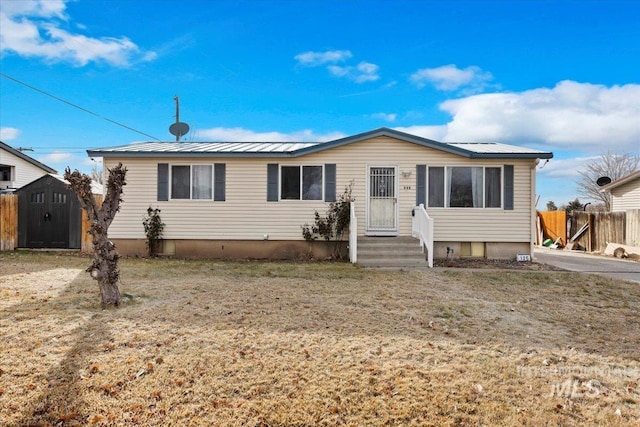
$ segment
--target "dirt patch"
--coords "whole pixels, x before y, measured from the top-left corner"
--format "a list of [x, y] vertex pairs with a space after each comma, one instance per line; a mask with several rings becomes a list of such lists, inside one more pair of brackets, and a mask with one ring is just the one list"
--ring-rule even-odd
[[535, 271], [562, 271], [562, 269], [546, 264], [535, 262], [519, 262], [515, 260], [483, 259], [485, 258], [458, 258], [456, 259], [434, 259], [434, 267], [461, 268], [484, 269], [522, 270]]
[[[369, 270], [338, 263], [229, 263], [202, 261], [128, 259], [122, 261], [122, 291], [127, 294], [124, 306], [115, 310], [101, 310], [96, 286], [85, 272], [74, 277], [52, 275], [87, 267], [89, 259], [41, 254], [0, 254], [0, 290], [4, 304], [0, 310], [0, 420], [2, 425], [217, 425], [221, 426], [374, 425], [637, 425], [640, 421], [640, 325], [640, 286], [597, 276], [543, 271], [452, 269], [409, 272]], [[67, 280], [62, 291], [58, 283]]]

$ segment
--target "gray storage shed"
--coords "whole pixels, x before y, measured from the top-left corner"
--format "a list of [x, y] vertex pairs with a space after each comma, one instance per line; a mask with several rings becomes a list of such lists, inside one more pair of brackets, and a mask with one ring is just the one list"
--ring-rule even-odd
[[81, 249], [82, 210], [74, 192], [67, 188], [66, 182], [59, 176], [49, 174], [41, 177], [17, 190], [18, 198], [18, 248], [42, 248]]

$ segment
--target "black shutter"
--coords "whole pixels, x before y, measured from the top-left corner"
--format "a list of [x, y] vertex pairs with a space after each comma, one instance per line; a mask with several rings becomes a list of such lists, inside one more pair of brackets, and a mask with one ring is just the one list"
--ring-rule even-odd
[[267, 201], [272, 202], [278, 202], [278, 184], [278, 173], [279, 171], [278, 164], [267, 164]]
[[225, 201], [225, 197], [226, 173], [226, 164], [222, 163], [215, 163], [214, 166], [214, 201]]
[[325, 202], [332, 202], [336, 201], [336, 164], [325, 164], [324, 168], [325, 178]]
[[159, 163], [157, 166], [157, 201], [169, 201], [169, 165], [165, 163]]
[[514, 165], [504, 165], [504, 210], [514, 210]]
[[426, 165], [416, 165], [416, 207], [423, 203], [426, 208]]

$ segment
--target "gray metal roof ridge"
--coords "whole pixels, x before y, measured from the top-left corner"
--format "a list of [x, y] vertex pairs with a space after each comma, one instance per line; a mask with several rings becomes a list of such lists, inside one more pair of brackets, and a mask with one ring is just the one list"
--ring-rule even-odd
[[[237, 142], [142, 142], [102, 149], [87, 150], [88, 155], [92, 157], [100, 157], [104, 154], [118, 155], [124, 157], [170, 157], [174, 156], [187, 157], [214, 156], [225, 157], [296, 157], [313, 153], [379, 136], [386, 136], [391, 137], [430, 148], [470, 158], [538, 158], [547, 159], [553, 157], [553, 153], [534, 150], [529, 150], [524, 147], [514, 146], [522, 150], [510, 152], [480, 152], [457, 146], [456, 144], [465, 145], [499, 145], [508, 147], [511, 145], [494, 142], [460, 142], [446, 143], [425, 138], [388, 128], [384, 127], [326, 142], [262, 142], [258, 141], [252, 142], [247, 141]], [[169, 144], [177, 149], [168, 151], [148, 150], [143, 151], [133, 150], [118, 151], [118, 149], [133, 148], [138, 144], [151, 145]], [[216, 151], [206, 151], [206, 146], [229, 145], [226, 150]], [[255, 150], [241, 150], [242, 145], [255, 145]], [[267, 150], [268, 146], [278, 145], [278, 149]], [[194, 146], [203, 146], [202, 150], [194, 151]], [[303, 147], [288, 150], [285, 148], [293, 148], [298, 145], [303, 145]], [[178, 149], [181, 145], [188, 150]]]

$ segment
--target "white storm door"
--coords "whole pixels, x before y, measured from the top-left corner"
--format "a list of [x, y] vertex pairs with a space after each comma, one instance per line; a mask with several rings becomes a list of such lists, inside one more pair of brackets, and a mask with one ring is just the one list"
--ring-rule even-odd
[[368, 201], [367, 230], [368, 234], [381, 235], [397, 235], [397, 190], [396, 167], [377, 167], [370, 166], [368, 169], [369, 180], [368, 181]]

